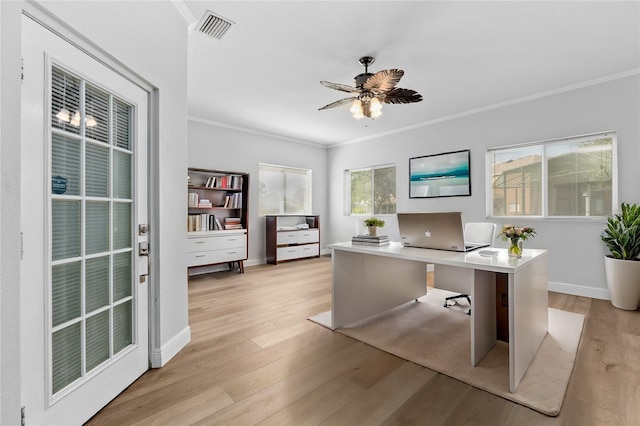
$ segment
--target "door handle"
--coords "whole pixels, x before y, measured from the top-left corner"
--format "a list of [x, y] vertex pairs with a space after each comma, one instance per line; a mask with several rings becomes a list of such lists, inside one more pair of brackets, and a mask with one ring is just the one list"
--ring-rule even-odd
[[140, 271], [139, 277], [140, 283], [144, 283], [146, 281], [146, 277], [149, 275], [150, 267], [150, 260], [149, 251], [150, 253], [149, 243], [146, 241], [140, 241], [139, 244], [139, 248], [138, 252], [139, 256], [139, 273]]

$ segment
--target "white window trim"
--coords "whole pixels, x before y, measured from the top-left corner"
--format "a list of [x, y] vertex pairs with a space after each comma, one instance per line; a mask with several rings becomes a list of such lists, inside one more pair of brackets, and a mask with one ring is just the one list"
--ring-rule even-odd
[[[487, 149], [485, 155], [485, 168], [486, 172], [485, 181], [486, 186], [485, 191], [486, 195], [485, 200], [486, 217], [490, 219], [501, 219], [514, 220], [519, 218], [552, 220], [567, 221], [565, 220], [595, 221], [599, 222], [606, 221], [607, 216], [549, 216], [548, 211], [548, 203], [547, 146], [565, 141], [579, 142], [586, 140], [591, 140], [597, 137], [612, 137], [612, 214], [618, 213], [619, 209], [618, 194], [618, 169], [617, 146], [617, 130], [608, 131], [572, 136], [504, 146]], [[541, 172], [543, 177], [542, 196], [542, 215], [520, 215], [516, 216], [494, 215], [492, 209], [493, 198], [491, 153], [495, 151], [500, 151], [508, 149], [523, 148], [531, 146], [542, 146], [542, 168]]]
[[[397, 173], [397, 167], [395, 163], [390, 163], [378, 165], [344, 170], [344, 192], [345, 196], [344, 201], [344, 216], [362, 217], [366, 217], [374, 215], [378, 217], [395, 217], [396, 213], [390, 214], [381, 214], [369, 213], [363, 214], [355, 213], [351, 213], [351, 173], [377, 169], [384, 168], [395, 167]], [[396, 178], [396, 199], [397, 197], [397, 180]]]

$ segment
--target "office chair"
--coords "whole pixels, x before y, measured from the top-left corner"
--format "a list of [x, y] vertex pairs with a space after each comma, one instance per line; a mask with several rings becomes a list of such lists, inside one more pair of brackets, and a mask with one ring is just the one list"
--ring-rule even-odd
[[[489, 244], [490, 247], [493, 247], [493, 243], [495, 239], [496, 225], [492, 223], [484, 222], [480, 222], [476, 223], [472, 222], [466, 224], [464, 230], [464, 239], [466, 243], [485, 244]], [[471, 300], [469, 294], [459, 294], [454, 296], [446, 297], [444, 303], [444, 307], [455, 306], [455, 300], [463, 298], [467, 300], [469, 304], [469, 309], [467, 314], [471, 316]]]

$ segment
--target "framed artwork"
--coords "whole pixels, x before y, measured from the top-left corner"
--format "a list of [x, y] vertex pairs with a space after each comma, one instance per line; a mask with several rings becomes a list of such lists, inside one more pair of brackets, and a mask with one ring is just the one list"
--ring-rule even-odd
[[459, 151], [409, 158], [409, 165], [410, 183], [409, 194], [410, 198], [429, 198], [438, 197], [471, 196], [470, 163], [470, 150]]

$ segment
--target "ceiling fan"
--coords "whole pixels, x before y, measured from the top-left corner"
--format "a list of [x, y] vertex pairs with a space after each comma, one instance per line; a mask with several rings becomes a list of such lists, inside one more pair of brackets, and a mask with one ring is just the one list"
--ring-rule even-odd
[[365, 72], [355, 77], [355, 87], [342, 84], [325, 81], [320, 82], [323, 86], [345, 92], [354, 94], [354, 96], [333, 102], [319, 109], [320, 110], [335, 108], [351, 104], [350, 110], [355, 118], [359, 119], [363, 117], [375, 118], [381, 115], [382, 106], [381, 102], [391, 104], [401, 104], [418, 102], [422, 101], [422, 96], [414, 90], [395, 87], [404, 74], [403, 70], [395, 69], [383, 70], [374, 74], [368, 72], [368, 66], [374, 62], [375, 58], [368, 56], [359, 58], [359, 63], [365, 67]]

